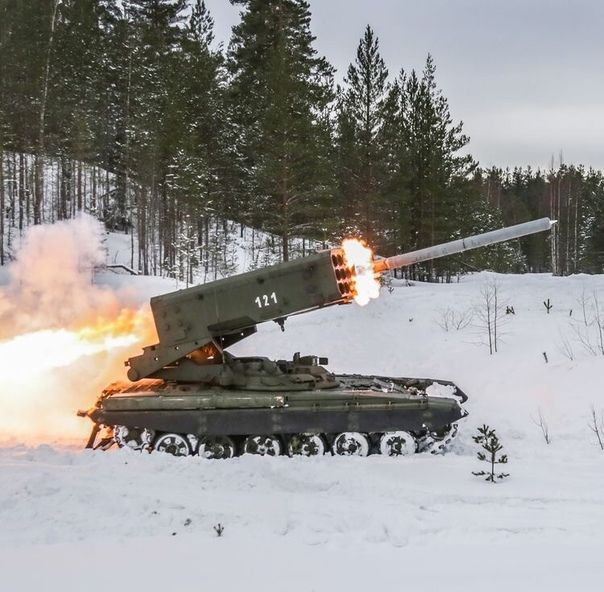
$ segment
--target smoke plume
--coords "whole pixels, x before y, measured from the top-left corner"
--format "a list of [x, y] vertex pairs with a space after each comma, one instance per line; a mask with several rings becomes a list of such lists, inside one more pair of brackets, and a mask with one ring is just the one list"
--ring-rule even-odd
[[9, 266], [7, 283], [0, 290], [0, 441], [37, 442], [84, 438], [91, 425], [89, 421], [74, 417], [76, 409], [90, 407], [104, 386], [113, 380], [125, 378], [123, 359], [139, 351], [151, 333], [148, 313], [122, 308], [119, 292], [93, 284], [94, 270], [104, 264], [103, 229], [100, 223], [90, 216], [83, 215], [73, 220], [49, 225], [32, 227], [28, 232], [14, 262]]

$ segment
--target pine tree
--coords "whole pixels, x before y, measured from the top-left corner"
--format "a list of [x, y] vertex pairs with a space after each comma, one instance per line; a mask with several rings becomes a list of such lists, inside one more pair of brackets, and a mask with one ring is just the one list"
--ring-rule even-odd
[[98, 166], [115, 174], [115, 190], [111, 196], [104, 194], [100, 195], [94, 206], [110, 229], [118, 229], [120, 220], [128, 228], [130, 224], [127, 189], [131, 167], [129, 156], [129, 137], [131, 86], [131, 60], [132, 34], [127, 14], [118, 0], [99, 0], [97, 6], [99, 35], [96, 59], [97, 76], [93, 83], [94, 103], [94, 116], [92, 120], [93, 135], [95, 139], [95, 160]]
[[5, 229], [6, 197], [4, 171], [4, 148], [7, 143], [9, 132], [7, 101], [5, 86], [7, 82], [6, 69], [6, 61], [8, 57], [6, 50], [7, 41], [10, 33], [9, 28], [10, 21], [9, 8], [9, 3], [5, 0], [0, 0], [0, 266], [5, 264], [6, 259], [5, 246]]
[[500, 473], [496, 474], [495, 470], [495, 466], [499, 464], [507, 464], [508, 460], [507, 455], [503, 454], [499, 456], [497, 455], [503, 448], [495, 432], [495, 430], [484, 424], [481, 428], [478, 428], [478, 434], [473, 437], [474, 442], [480, 445], [485, 452], [478, 451], [477, 456], [478, 460], [486, 462], [490, 464], [490, 468], [486, 471], [482, 470], [478, 472], [472, 472], [476, 476], [486, 476], [485, 480], [494, 484], [498, 481], [510, 476], [508, 473]]
[[[129, 0], [124, 5], [126, 26], [123, 34], [124, 50], [121, 103], [123, 119], [119, 128], [120, 146], [118, 176], [118, 208], [126, 208], [127, 196], [121, 194], [133, 182], [135, 189], [134, 206], [137, 211], [137, 232], [139, 236], [139, 264], [144, 273], [158, 273], [163, 265], [173, 268], [175, 264], [176, 207], [169, 190], [171, 181], [171, 159], [174, 153], [179, 127], [175, 126], [177, 103], [173, 98], [178, 88], [171, 84], [178, 73], [179, 45], [181, 39], [185, 5], [184, 0]], [[126, 211], [117, 211], [120, 217], [126, 215]], [[150, 248], [157, 240], [157, 249]]]
[[578, 243], [576, 248], [578, 265], [578, 270], [601, 274], [604, 269], [604, 176], [601, 171], [595, 171], [591, 169], [587, 172], [578, 197], [581, 208], [581, 216], [578, 223], [577, 239]]
[[[172, 121], [169, 127], [175, 131], [174, 148], [170, 162], [171, 173], [168, 191], [177, 204], [180, 218], [176, 225], [186, 225], [181, 219], [183, 215], [197, 223], [185, 233], [189, 236], [197, 236], [197, 250], [204, 249], [203, 236], [206, 232], [206, 223], [211, 216], [236, 217], [236, 204], [232, 198], [232, 170], [237, 168], [237, 160], [233, 155], [231, 146], [234, 142], [232, 135], [226, 97], [226, 76], [222, 52], [213, 48], [213, 20], [202, 0], [197, 0], [184, 33], [178, 67], [172, 85], [179, 90], [173, 97]], [[195, 257], [199, 262], [202, 257]]]
[[101, 104], [98, 91], [105, 66], [106, 41], [102, 24], [107, 17], [107, 5], [93, 0], [63, 0], [58, 6], [57, 11], [51, 60], [52, 66], [49, 70], [47, 99], [46, 134], [47, 152], [58, 158], [60, 165], [60, 181], [58, 207], [56, 214], [58, 218], [65, 218], [87, 207], [83, 187], [82, 170], [83, 164], [98, 161], [97, 119]]
[[330, 194], [332, 182], [330, 169], [322, 165], [331, 148], [324, 120], [318, 121], [319, 115], [324, 113], [333, 97], [333, 71], [324, 58], [319, 58], [313, 46], [314, 38], [310, 31], [310, 12], [306, 0], [231, 0], [243, 8], [241, 23], [234, 27], [228, 54], [231, 79], [230, 91], [235, 125], [238, 133], [238, 149], [243, 157], [244, 173], [243, 183], [248, 193], [246, 220], [280, 236], [283, 261], [290, 257], [291, 236], [313, 233], [320, 223], [322, 207]]
[[384, 118], [385, 124], [381, 131], [379, 140], [383, 148], [384, 168], [383, 201], [382, 209], [387, 224], [383, 231], [384, 243], [382, 250], [383, 255], [393, 255], [410, 246], [409, 238], [411, 231], [412, 218], [411, 211], [413, 185], [411, 181], [410, 150], [411, 143], [408, 136], [410, 130], [406, 120], [406, 115], [408, 111], [407, 98], [405, 91], [406, 81], [406, 74], [403, 72], [391, 83], [384, 104]]
[[[436, 86], [434, 61], [429, 55], [424, 69], [420, 77], [414, 70], [408, 75], [402, 71], [396, 83], [392, 85], [387, 101], [388, 123], [384, 132], [389, 141], [385, 148], [389, 162], [388, 169], [395, 180], [405, 185], [397, 190], [391, 183], [389, 194], [392, 210], [398, 211], [399, 230], [398, 236], [400, 250], [410, 250], [449, 240], [467, 231], [468, 217], [459, 214], [471, 210], [472, 200], [476, 194], [471, 192], [470, 176], [476, 166], [471, 156], [458, 154], [470, 139], [463, 133], [462, 123], [454, 124], [449, 110], [448, 101]], [[439, 277], [450, 272], [450, 262], [440, 260], [429, 263], [430, 277]]]
[[343, 157], [341, 164], [343, 168], [340, 172], [340, 199], [344, 204], [345, 217], [349, 224], [350, 230], [362, 236], [370, 243], [377, 246], [376, 227], [383, 215], [381, 195], [384, 181], [384, 153], [379, 141], [385, 118], [384, 102], [386, 97], [388, 71], [379, 52], [379, 41], [368, 24], [358, 46], [355, 62], [349, 65], [345, 82], [346, 86], [341, 95], [339, 114], [339, 129], [340, 153]]

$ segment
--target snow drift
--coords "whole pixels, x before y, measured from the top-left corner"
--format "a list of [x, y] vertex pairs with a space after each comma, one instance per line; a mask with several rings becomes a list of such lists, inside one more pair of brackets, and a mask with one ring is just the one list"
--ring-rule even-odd
[[[604, 576], [600, 555], [604, 539], [604, 454], [589, 427], [591, 410], [604, 411], [604, 356], [599, 349], [604, 276], [553, 277], [549, 275], [504, 276], [484, 273], [463, 277], [459, 283], [398, 285], [365, 307], [339, 306], [288, 319], [285, 334], [272, 324], [259, 327], [259, 333], [232, 348], [235, 355], [264, 355], [282, 359], [297, 351], [329, 356], [332, 371], [432, 377], [454, 380], [469, 396], [467, 417], [453, 451], [448, 456], [289, 459], [244, 457], [207, 463], [196, 457], [177, 459], [122, 450], [105, 453], [72, 449], [63, 444], [30, 446], [30, 435], [43, 432], [11, 430], [8, 417], [21, 417], [50, 431], [53, 438], [87, 432], [90, 422], [71, 417], [75, 407], [90, 405], [105, 382], [123, 376], [122, 360], [130, 354], [126, 346], [73, 358], [71, 365], [43, 372], [39, 383], [34, 369], [56, 354], [52, 345], [23, 352], [23, 364], [7, 366], [0, 354], [3, 376], [22, 368], [20, 387], [32, 396], [38, 412], [20, 415], [12, 406], [24, 392], [0, 387], [0, 430], [13, 441], [0, 447], [0, 569], [5, 588], [29, 592], [52, 583], [60, 590], [105, 590], [108, 578], [98, 577], [99, 561], [111, 566], [110, 580], [120, 585], [154, 590], [175, 587], [261, 590], [284, 583], [293, 591], [367, 590], [372, 587], [465, 590], [596, 589]], [[74, 293], [91, 294], [96, 306], [72, 305], [88, 323], [96, 311], [137, 310], [152, 294], [174, 290], [173, 281], [99, 273], [94, 281], [74, 263], [79, 280]], [[512, 475], [501, 484], [491, 485], [471, 474], [479, 468], [471, 436], [483, 422], [495, 427], [511, 460], [505, 469]], [[498, 352], [490, 356], [480, 315], [484, 287], [494, 280], [499, 284], [499, 304], [503, 305]], [[46, 330], [62, 324], [41, 315], [20, 330]], [[2, 290], [3, 304], [19, 309], [9, 296], [19, 288], [12, 280]], [[547, 444], [538, 424], [540, 415], [548, 424], [552, 443]], [[226, 528], [219, 539], [213, 527], [219, 523]], [[62, 295], [69, 300], [69, 282], [63, 282]], [[0, 351], [14, 334], [4, 332]], [[137, 352], [152, 336], [130, 347]], [[24, 299], [35, 314], [34, 297]], [[83, 328], [75, 319], [68, 332]]]

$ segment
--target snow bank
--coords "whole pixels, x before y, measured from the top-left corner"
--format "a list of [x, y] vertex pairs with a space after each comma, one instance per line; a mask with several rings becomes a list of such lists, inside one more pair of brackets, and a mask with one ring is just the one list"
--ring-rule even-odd
[[[512, 459], [510, 480], [494, 487], [469, 474], [476, 464], [470, 456], [391, 458], [268, 459], [248, 457], [222, 462], [135, 454], [125, 450], [107, 454], [44, 448], [29, 449], [17, 447], [0, 452], [0, 473], [3, 485], [0, 509], [0, 567], [5, 590], [33, 591], [46, 581], [56, 590], [105, 590], [109, 580], [122, 587], [153, 590], [177, 587], [185, 589], [258, 590], [284, 586], [293, 591], [365, 590], [377, 586], [423, 589], [477, 590], [487, 584], [490, 590], [529, 589], [565, 590], [571, 584], [593, 590], [604, 572], [601, 563], [604, 482], [595, 468], [601, 458], [581, 458], [558, 450], [541, 459]], [[217, 537], [213, 527], [220, 523], [225, 527], [222, 537]]]
[[[331, 370], [453, 379], [469, 396], [467, 417], [452, 453], [444, 457], [279, 459], [240, 458], [215, 462], [116, 451], [96, 454], [63, 444], [35, 447], [14, 442], [0, 449], [0, 568], [5, 589], [30, 591], [49, 585], [62, 590], [104, 590], [108, 584], [158, 590], [177, 587], [261, 590], [286, 586], [288, 590], [366, 590], [374, 587], [463, 590], [567, 590], [570, 586], [596, 590], [604, 575], [599, 552], [604, 542], [604, 456], [588, 426], [591, 409], [604, 410], [604, 356], [597, 352], [596, 302], [604, 301], [604, 276], [552, 277], [548, 275], [503, 276], [481, 272], [454, 284], [397, 286], [366, 307], [342, 306], [290, 318], [283, 334], [276, 325], [260, 326], [258, 334], [232, 348], [233, 354], [289, 357], [296, 351], [329, 356]], [[510, 458], [509, 479], [493, 487], [470, 473], [479, 468], [471, 436], [483, 422], [495, 427]], [[151, 295], [175, 287], [170, 281], [105, 273], [95, 278], [97, 288], [112, 291], [122, 306], [137, 307]], [[502, 304], [513, 306], [515, 314], [503, 316], [498, 354], [490, 356], [476, 312], [485, 284], [497, 280]], [[442, 316], [447, 309], [473, 313], [473, 321], [460, 331], [442, 329]], [[553, 442], [547, 446], [536, 422], [540, 413], [549, 426]], [[224, 524], [224, 536], [217, 537], [213, 526]], [[549, 298], [554, 307], [548, 314], [542, 302]]]

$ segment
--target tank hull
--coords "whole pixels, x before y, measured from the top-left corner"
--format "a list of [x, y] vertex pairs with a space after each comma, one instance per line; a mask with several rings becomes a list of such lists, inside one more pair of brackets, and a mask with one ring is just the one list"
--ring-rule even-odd
[[307, 409], [286, 408], [266, 409], [179, 410], [175, 409], [165, 410], [113, 411], [97, 410], [90, 415], [95, 423], [112, 426], [119, 425], [150, 428], [156, 431], [171, 432], [204, 436], [262, 434], [285, 435], [300, 433], [335, 433], [349, 431], [374, 432], [405, 430], [414, 432], [427, 428], [436, 429], [464, 418], [463, 410], [457, 404], [446, 401], [412, 402], [401, 405], [384, 401], [382, 405], [372, 401], [372, 407], [360, 401], [350, 409], [323, 407], [311, 410]]
[[[434, 380], [351, 375], [335, 375], [339, 386], [334, 389], [281, 392], [267, 391], [239, 391], [231, 389], [205, 388], [195, 384], [176, 384], [158, 380], [111, 386], [101, 397], [94, 408], [86, 413], [97, 426], [127, 426], [133, 428], [145, 428], [156, 434], [175, 433], [199, 439], [211, 437], [229, 437], [237, 441], [252, 434], [269, 435], [281, 438], [285, 445], [290, 437], [296, 434], [321, 434], [329, 444], [338, 433], [357, 432], [368, 434], [403, 431], [413, 433], [418, 440], [425, 434], [448, 428], [468, 414], [461, 405], [466, 399], [465, 394], [450, 382]], [[435, 384], [452, 392], [449, 396], [429, 395], [426, 391]]]

